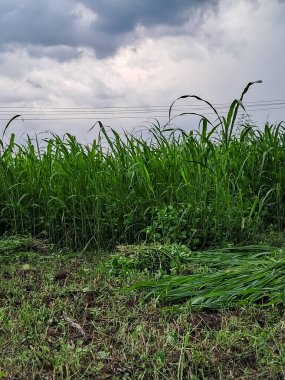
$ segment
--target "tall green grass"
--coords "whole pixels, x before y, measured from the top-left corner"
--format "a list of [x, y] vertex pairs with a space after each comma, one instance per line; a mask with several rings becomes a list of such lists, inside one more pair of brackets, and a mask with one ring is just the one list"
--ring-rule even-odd
[[285, 224], [285, 143], [283, 124], [267, 125], [260, 129], [248, 124], [237, 125], [236, 117], [244, 95], [252, 83], [248, 84], [239, 100], [233, 102], [226, 117], [220, 117], [212, 105], [206, 102], [217, 114], [217, 120], [214, 124], [202, 115], [197, 131], [186, 132], [181, 129], [174, 129], [169, 126], [162, 127], [157, 123], [144, 135], [125, 133], [121, 135], [99, 122], [100, 136], [88, 146], [81, 145], [70, 133], [64, 139], [52, 133], [44, 144], [29, 137], [25, 143], [17, 144], [13, 133], [7, 141], [4, 136], [0, 142], [0, 234], [25, 233], [46, 237], [57, 244], [79, 249], [90, 247], [110, 248], [119, 243], [133, 243], [142, 240], [165, 242], [179, 242], [195, 248], [223, 243], [243, 241], [268, 227], [283, 228]]

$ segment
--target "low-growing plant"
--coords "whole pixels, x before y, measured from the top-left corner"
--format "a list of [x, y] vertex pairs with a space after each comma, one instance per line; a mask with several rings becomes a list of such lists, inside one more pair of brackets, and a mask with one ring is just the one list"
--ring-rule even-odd
[[112, 274], [117, 274], [121, 276], [135, 270], [142, 271], [153, 274], [160, 275], [172, 273], [180, 273], [188, 261], [189, 256], [193, 253], [185, 246], [171, 245], [163, 245], [155, 243], [157, 244], [124, 245], [117, 246], [116, 252], [112, 255], [111, 260], [109, 258], [106, 263]]
[[201, 236], [201, 231], [190, 227], [197, 224], [191, 220], [192, 208], [190, 204], [180, 205], [175, 205], [171, 204], [160, 208], [156, 208], [153, 210], [153, 214], [150, 227], [149, 225], [145, 230], [147, 241], [154, 241], [163, 243], [170, 242], [174, 243], [185, 244], [194, 248], [197, 246], [201, 246], [204, 242], [204, 236]]

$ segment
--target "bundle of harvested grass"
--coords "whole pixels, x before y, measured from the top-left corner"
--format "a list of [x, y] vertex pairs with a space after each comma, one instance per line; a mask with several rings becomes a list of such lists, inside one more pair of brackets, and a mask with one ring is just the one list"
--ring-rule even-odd
[[206, 264], [208, 269], [200, 273], [195, 273], [184, 276], [176, 276], [170, 275], [156, 281], [141, 282], [132, 286], [132, 289], [148, 289], [147, 298], [154, 295], [165, 301], [172, 302], [184, 300], [188, 300], [189, 305], [194, 308], [203, 309], [219, 309], [227, 307], [244, 306], [255, 302], [263, 306], [270, 306], [284, 303], [285, 281], [285, 264], [284, 251], [274, 249], [270, 247], [262, 246], [258, 248], [257, 246], [247, 247], [237, 247], [230, 250], [221, 250], [196, 253], [189, 257], [188, 262], [196, 263], [200, 261], [201, 265]]

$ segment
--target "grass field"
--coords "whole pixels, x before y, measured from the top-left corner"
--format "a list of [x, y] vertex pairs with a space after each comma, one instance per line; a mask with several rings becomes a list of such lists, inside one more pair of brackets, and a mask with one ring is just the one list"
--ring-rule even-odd
[[[243, 108], [243, 98], [252, 83], [248, 83], [239, 100], [233, 102], [226, 117], [220, 116], [212, 105], [196, 96], [192, 97], [207, 104], [216, 116], [214, 124], [202, 115], [198, 130], [188, 132], [157, 124], [141, 135], [127, 134], [121, 135], [99, 123], [100, 136], [92, 145], [84, 146], [68, 133], [63, 139], [53, 134], [44, 141], [28, 137], [24, 144], [15, 143], [15, 134], [8, 135], [9, 123], [4, 130], [0, 147], [0, 379], [26, 380], [31, 379], [135, 379], [285, 379], [284, 325], [285, 241], [285, 135], [283, 123], [258, 128], [249, 122], [237, 123], [238, 110]], [[175, 101], [169, 109], [170, 122]]]

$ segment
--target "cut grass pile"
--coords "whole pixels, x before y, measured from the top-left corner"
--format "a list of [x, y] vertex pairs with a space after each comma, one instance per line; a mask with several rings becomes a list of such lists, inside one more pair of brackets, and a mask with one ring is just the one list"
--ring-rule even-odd
[[[159, 296], [160, 299], [173, 302], [189, 300], [187, 304], [191, 309], [217, 309], [221, 310], [224, 307], [241, 307], [248, 306], [254, 303], [260, 303], [263, 307], [270, 306], [284, 305], [285, 299], [285, 260], [284, 249], [277, 250], [271, 247], [263, 246], [249, 246], [247, 247], [236, 247], [233, 249], [227, 249], [196, 253], [188, 253], [186, 268], [192, 270], [192, 273], [187, 275], [167, 275], [158, 280], [137, 283], [130, 289], [150, 289], [148, 297], [152, 295]], [[192, 264], [207, 266], [207, 270], [196, 272]]]
[[[114, 254], [90, 253], [55, 253], [44, 242], [36, 241], [31, 245], [30, 238], [26, 241], [30, 250], [23, 249], [24, 237], [17, 245], [17, 238], [0, 241], [0, 376], [4, 379], [18, 380], [125, 379], [159, 380], [228, 379], [266, 379], [275, 380], [284, 378], [285, 350], [284, 307], [261, 308], [253, 305], [239, 310], [195, 311], [185, 308], [169, 310], [161, 308], [156, 299], [144, 300], [143, 294], [135, 292], [125, 294], [118, 291], [140, 280], [146, 280], [163, 275], [163, 261], [155, 258], [164, 257], [163, 251], [169, 252], [169, 247], [160, 246], [156, 250], [153, 245], [149, 250], [153, 257], [150, 262], [161, 263], [150, 268], [153, 274], [142, 268], [136, 269], [135, 257], [140, 248], [122, 247]], [[214, 269], [204, 261], [201, 265], [195, 263], [195, 272], [210, 272]], [[185, 259], [182, 267], [172, 266], [177, 271], [187, 271]], [[141, 258], [147, 259], [145, 246], [139, 254]], [[14, 250], [2, 248], [14, 245]], [[177, 247], [172, 248], [178, 258]], [[132, 258], [128, 263], [125, 258]]]
[[[238, 110], [242, 105], [243, 96], [252, 83], [248, 84], [239, 100], [233, 102], [226, 117], [219, 116], [213, 106], [206, 102], [217, 119], [214, 124], [202, 115], [198, 130], [188, 132], [178, 129], [156, 125], [142, 135], [125, 133], [121, 135], [99, 123], [100, 137], [89, 146], [82, 145], [69, 133], [63, 139], [53, 134], [44, 142], [28, 137], [26, 143], [18, 145], [13, 134], [9, 138], [4, 136], [0, 142], [0, 234], [29, 234], [46, 238], [59, 246], [82, 250], [93, 247], [99, 249], [113, 248], [120, 243], [132, 244], [140, 241], [181, 243], [193, 248], [209, 247], [227, 242], [234, 243], [243, 241], [268, 228], [282, 230], [285, 224], [285, 203], [284, 199], [285, 179], [284, 171], [285, 159], [285, 137], [283, 124], [267, 125], [260, 129], [248, 123], [237, 125], [236, 120]], [[175, 104], [170, 108], [170, 117], [174, 108]], [[192, 96], [204, 102], [201, 98]]]

